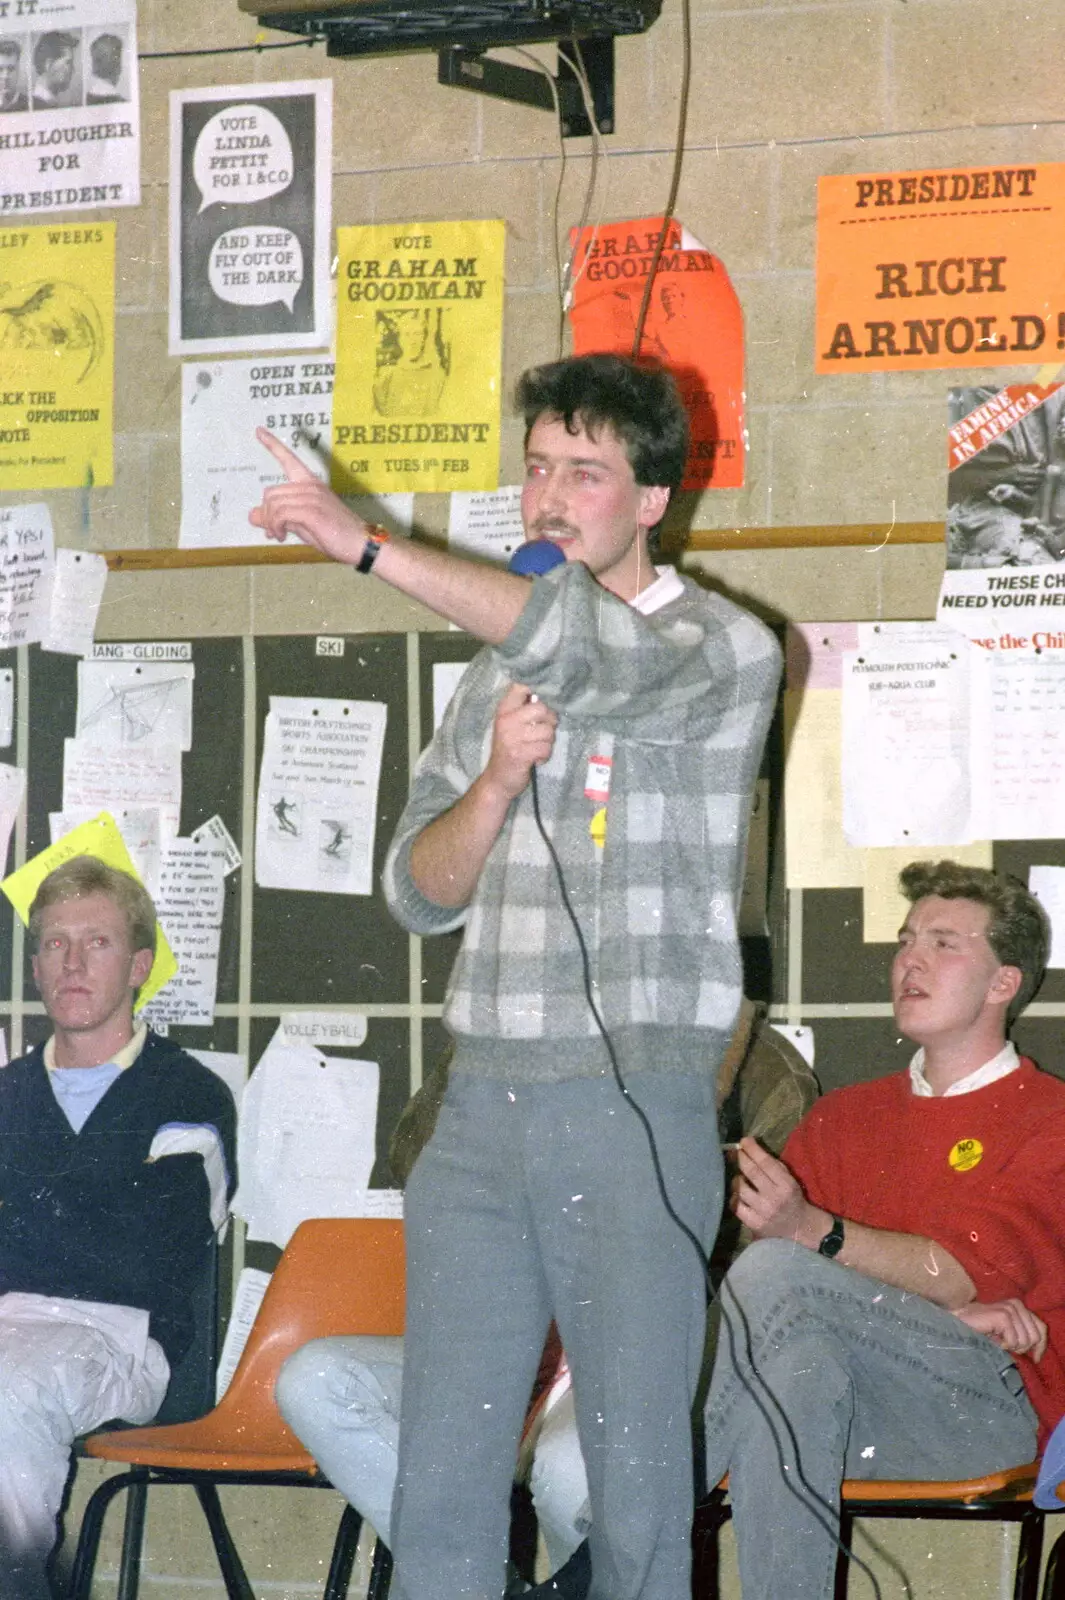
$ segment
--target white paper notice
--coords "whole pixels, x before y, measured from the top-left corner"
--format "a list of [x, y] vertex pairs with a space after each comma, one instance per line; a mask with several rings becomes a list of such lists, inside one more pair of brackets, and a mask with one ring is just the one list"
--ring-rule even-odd
[[242, 857], [236, 844], [220, 816], [215, 814], [199, 827], [191, 831], [190, 837], [194, 842], [210, 844], [222, 853], [225, 876], [242, 865]]
[[247, 1222], [249, 1238], [270, 1241], [283, 1248], [300, 1222], [310, 1217], [362, 1215], [375, 1153], [379, 1068], [374, 1062], [327, 1058], [312, 1047], [282, 1045], [275, 1037], [259, 1062], [244, 1091], [238, 1135], [239, 1190], [233, 1208]]
[[146, 662], [95, 658], [78, 662], [77, 737], [84, 742], [110, 746], [175, 745], [183, 752], [191, 747], [193, 665], [191, 661]]
[[1051, 945], [1048, 966], [1052, 968], [1065, 968], [1065, 868], [1042, 865], [1032, 865], [1029, 870], [1029, 890], [1034, 897], [1039, 900], [1049, 920], [1051, 927]]
[[6, 748], [12, 743], [14, 728], [14, 672], [9, 668], [2, 668], [0, 672], [0, 747]]
[[[262, 359], [189, 362], [182, 368], [182, 497], [179, 545], [188, 548], [269, 545], [264, 531], [249, 524], [249, 512], [260, 502], [264, 489], [285, 480], [276, 462], [255, 436], [260, 426], [277, 435], [318, 478], [328, 479], [331, 434], [334, 360], [319, 355], [273, 361]], [[413, 515], [413, 493], [361, 497], [346, 502], [367, 520], [383, 524], [393, 532], [410, 533]]]
[[988, 656], [959, 639], [953, 650], [927, 646], [881, 653], [850, 652], [844, 657], [842, 759], [845, 834], [849, 844], [861, 846], [912, 845], [946, 846], [986, 837], [986, 715], [980, 715]]
[[96, 744], [80, 739], [65, 739], [64, 744], [63, 812], [87, 807], [94, 815], [103, 810], [112, 811], [154, 805], [160, 807], [164, 832], [171, 837], [178, 832], [181, 800], [181, 753], [180, 748], [138, 745], [134, 750]]
[[364, 1043], [367, 1033], [367, 1019], [364, 1014], [353, 1012], [300, 1012], [283, 1013], [280, 1020], [280, 1039], [284, 1044], [334, 1048], [358, 1048]]
[[0, 869], [5, 868], [11, 833], [26, 789], [26, 773], [21, 768], [0, 763]]
[[452, 493], [450, 502], [448, 540], [452, 549], [504, 564], [525, 540], [520, 508], [521, 486], [507, 486], [496, 490], [475, 492], [457, 491]]
[[158, 918], [178, 963], [178, 971], [161, 992], [144, 1007], [144, 1015], [150, 1023], [159, 1018], [171, 1024], [208, 1025], [213, 1021], [216, 992], [218, 958], [224, 900], [224, 886], [221, 856], [211, 847], [185, 839], [171, 839], [163, 849], [158, 885], [154, 897]]
[[199, 1049], [186, 1047], [188, 1052], [225, 1082], [233, 1096], [235, 1103], [239, 1107], [248, 1075], [246, 1058], [238, 1053]]
[[387, 707], [381, 702], [272, 697], [265, 726], [257, 805], [255, 879], [259, 886], [317, 892], [370, 894], [372, 886], [372, 866], [378, 790]]
[[48, 211], [139, 205], [140, 201], [140, 141], [135, 0], [18, 0], [18, 4], [0, 4], [0, 24], [13, 81], [5, 82], [0, 100], [5, 146], [0, 163], [0, 208], [7, 226]]
[[1046, 655], [1005, 655], [998, 651], [991, 659], [993, 734], [993, 837], [1003, 839], [1061, 838], [1063, 834], [1063, 796], [1065, 792], [1065, 657]]
[[101, 555], [65, 548], [57, 550], [47, 613], [41, 643], [44, 650], [84, 656], [91, 651], [98, 613], [107, 577], [107, 563]]
[[255, 1268], [243, 1268], [240, 1273], [217, 1370], [215, 1398], [216, 1404], [227, 1390], [237, 1367], [272, 1275]]
[[815, 1062], [815, 1044], [813, 1028], [809, 1026], [778, 1023], [774, 1023], [770, 1025], [794, 1046], [813, 1071]]
[[432, 673], [434, 731], [439, 728], [449, 704], [469, 664], [470, 663], [434, 663]]
[[43, 633], [54, 566], [53, 533], [49, 508], [43, 504], [0, 507], [0, 649], [39, 641]]
[[[113, 809], [111, 813], [135, 867], [149, 893], [154, 897], [158, 882], [163, 832], [162, 809], [158, 806]], [[50, 841], [53, 845], [74, 828], [98, 815], [98, 809], [78, 808], [72, 811], [49, 813]]]

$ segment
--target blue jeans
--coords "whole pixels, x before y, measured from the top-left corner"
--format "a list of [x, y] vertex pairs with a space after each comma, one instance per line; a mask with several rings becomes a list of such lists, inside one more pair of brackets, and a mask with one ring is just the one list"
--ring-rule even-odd
[[994, 1343], [922, 1297], [902, 1292], [785, 1240], [755, 1242], [732, 1266], [722, 1286], [722, 1326], [705, 1414], [708, 1484], [728, 1475], [744, 1600], [832, 1600], [840, 1489], [844, 1477], [868, 1479], [950, 1479], [968, 1477], [1029, 1461], [1035, 1456], [1037, 1424], [1016, 1366]]

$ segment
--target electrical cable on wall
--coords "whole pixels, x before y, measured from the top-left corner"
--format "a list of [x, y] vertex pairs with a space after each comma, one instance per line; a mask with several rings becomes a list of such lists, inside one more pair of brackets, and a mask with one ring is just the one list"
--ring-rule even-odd
[[685, 151], [687, 119], [691, 77], [691, 21], [690, 0], [682, 0], [682, 63], [677, 130], [670, 187], [662, 221], [661, 230], [650, 263], [635, 327], [632, 351], [633, 359], [639, 358], [654, 280], [674, 213]]

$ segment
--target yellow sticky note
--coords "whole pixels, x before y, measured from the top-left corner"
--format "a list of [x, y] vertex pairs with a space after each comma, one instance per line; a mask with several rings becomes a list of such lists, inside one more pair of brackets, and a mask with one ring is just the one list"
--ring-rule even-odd
[[[98, 816], [77, 826], [0, 882], [0, 887], [23, 922], [28, 923], [29, 910], [39, 886], [46, 876], [65, 861], [80, 855], [92, 855], [142, 882], [113, 817], [102, 811]], [[136, 1009], [140, 1009], [176, 974], [178, 965], [161, 926], [157, 924], [156, 950], [152, 968], [138, 995]]]

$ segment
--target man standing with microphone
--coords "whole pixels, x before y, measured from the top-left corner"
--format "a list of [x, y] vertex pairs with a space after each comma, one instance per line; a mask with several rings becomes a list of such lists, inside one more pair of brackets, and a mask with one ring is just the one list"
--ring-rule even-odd
[[671, 378], [618, 357], [594, 354], [529, 370], [517, 388], [527, 427], [521, 516], [529, 540], [549, 544], [563, 559], [532, 580], [404, 540], [383, 543], [276, 440], [260, 435], [291, 480], [267, 491], [252, 520], [274, 538], [292, 532], [336, 559], [376, 576], [484, 640], [419, 766], [385, 866], [385, 892], [400, 923], [421, 935], [465, 927], [443, 1014], [457, 1047], [434, 1137], [416, 1164], [406, 1190], [408, 1317], [399, 1474], [393, 1521], [398, 1583], [405, 1600], [488, 1600], [502, 1593], [515, 1448], [548, 1324], [554, 1315], [569, 1359], [592, 1510], [592, 1595], [611, 1600], [682, 1600], [688, 1593], [693, 1478], [690, 1409], [703, 1345], [705, 1289], [697, 1253], [666, 1213], [644, 1127], [618, 1090], [611, 1055], [652, 1127], [668, 1199], [692, 1232], [709, 1242], [721, 1213], [722, 1173], [716, 1142], [714, 1079], [740, 1007], [741, 973], [736, 923], [750, 800], [780, 670], [774, 637], [743, 610], [651, 560], [648, 541], [684, 471], [688, 421]]

